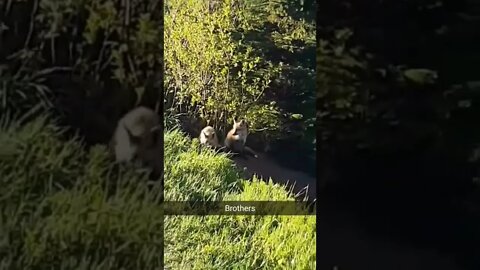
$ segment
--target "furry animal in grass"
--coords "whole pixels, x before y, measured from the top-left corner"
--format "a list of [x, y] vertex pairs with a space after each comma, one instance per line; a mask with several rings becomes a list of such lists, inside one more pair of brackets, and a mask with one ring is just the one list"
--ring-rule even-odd
[[252, 155], [256, 158], [258, 157], [255, 151], [254, 151], [249, 147], [245, 145], [249, 134], [248, 124], [246, 120], [243, 119], [237, 122], [236, 119], [233, 119], [234, 123], [232, 127], [225, 137], [224, 144], [227, 149], [234, 153], [240, 154], [241, 156], [246, 157], [246, 154]]
[[220, 148], [221, 146], [218, 139], [218, 136], [215, 130], [212, 126], [207, 126], [201, 130], [199, 137], [200, 143], [207, 146], [215, 148]]
[[115, 157], [116, 162], [125, 163], [132, 163], [139, 167], [149, 167], [152, 171], [152, 177], [156, 178], [160, 176], [163, 170], [163, 146], [161, 140], [163, 134], [163, 130], [161, 125], [159, 116], [152, 110], [146, 107], [141, 106], [133, 109], [126, 114], [119, 120], [111, 141], [110, 146]]

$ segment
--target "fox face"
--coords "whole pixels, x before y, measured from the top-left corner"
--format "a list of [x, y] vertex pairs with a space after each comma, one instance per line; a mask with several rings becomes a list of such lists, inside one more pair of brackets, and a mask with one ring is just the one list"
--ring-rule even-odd
[[214, 128], [210, 126], [208, 126], [203, 129], [202, 130], [200, 134], [200, 142], [203, 144], [212, 146], [216, 147], [220, 146], [218, 142], [218, 139]]

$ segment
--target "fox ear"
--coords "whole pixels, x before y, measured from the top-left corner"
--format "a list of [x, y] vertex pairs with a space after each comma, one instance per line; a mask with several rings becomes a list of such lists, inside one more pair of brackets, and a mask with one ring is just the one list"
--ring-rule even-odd
[[237, 124], [236, 119], [237, 118], [233, 117], [233, 121], [235, 125]]

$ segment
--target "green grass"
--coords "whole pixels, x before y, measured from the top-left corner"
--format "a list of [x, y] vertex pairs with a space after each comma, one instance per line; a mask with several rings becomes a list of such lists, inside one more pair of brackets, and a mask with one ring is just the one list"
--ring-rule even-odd
[[[0, 269], [162, 269], [162, 255], [164, 251], [167, 269], [315, 269], [315, 216], [289, 216], [164, 216], [158, 202], [161, 191], [156, 187], [150, 190], [147, 185], [147, 174], [129, 167], [113, 165], [109, 160], [105, 147], [99, 146], [86, 150], [77, 137], [67, 141], [62, 138], [62, 131], [44, 118], [40, 118], [23, 126], [7, 125], [0, 129]], [[241, 179], [227, 156], [199, 147], [198, 141], [189, 139], [176, 130], [165, 133], [165, 183], [166, 187], [165, 198], [172, 200], [293, 200], [282, 186], [256, 180], [252, 182]]]
[[235, 170], [232, 163], [225, 155], [213, 152], [200, 146], [198, 140], [190, 140], [183, 134], [177, 130], [165, 133], [164, 138], [165, 146], [164, 150], [165, 160], [165, 201], [202, 201], [209, 200], [216, 201], [221, 200], [226, 192], [238, 189], [240, 183], [238, 174]]
[[315, 269], [315, 217], [292, 216], [168, 216], [165, 221], [165, 252], [166, 265], [171, 269]]
[[[167, 216], [165, 224], [165, 262], [168, 269], [315, 269], [316, 225], [315, 216]], [[227, 156], [199, 146], [197, 139], [191, 140], [176, 129], [165, 134], [165, 197], [169, 200], [216, 200], [239, 201], [294, 201], [292, 195], [286, 192], [286, 188], [271, 181], [267, 183], [256, 178], [251, 181], [242, 180]]]
[[0, 269], [161, 269], [161, 256], [163, 249], [163, 216], [154, 196], [148, 192], [146, 174], [126, 168], [115, 168], [109, 161], [104, 147], [96, 147], [86, 152], [78, 140], [73, 139], [67, 142], [60, 140], [61, 130], [50, 124], [44, 119], [39, 119], [24, 126], [16, 128], [11, 126], [0, 130], [0, 149], [9, 149], [0, 155]]

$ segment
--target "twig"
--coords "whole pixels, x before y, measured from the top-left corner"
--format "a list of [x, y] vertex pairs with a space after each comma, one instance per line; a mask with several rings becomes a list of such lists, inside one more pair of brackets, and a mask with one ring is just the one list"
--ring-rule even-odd
[[33, 32], [35, 20], [35, 15], [38, 9], [38, 0], [35, 0], [34, 3], [30, 17], [30, 22], [29, 31], [27, 35], [24, 45], [25, 50], [28, 46], [30, 42]]
[[126, 55], [127, 53], [127, 59], [132, 72], [134, 76], [133, 77], [135, 85], [138, 81], [137, 74], [136, 70], [135, 65], [129, 53], [127, 51]]
[[44, 69], [40, 71], [39, 71], [32, 75], [32, 79], [34, 79], [38, 77], [46, 75], [54, 72], [61, 71], [70, 71], [73, 69], [70, 67], [54, 67], [50, 68]]
[[52, 63], [55, 63], [56, 62], [55, 51], [55, 38], [52, 34], [50, 45], [51, 43], [50, 49], [51, 47], [51, 53]]
[[13, 0], [9, 0], [7, 3], [5, 12], [5, 16], [6, 14], [7, 16], [10, 11]]
[[108, 44], [107, 41], [111, 34], [111, 32], [106, 35], [102, 44], [102, 47], [100, 51], [99, 56], [97, 60], [96, 66], [95, 71], [96, 69], [96, 79], [98, 80], [100, 75], [101, 61], [103, 57], [104, 52], [107, 44]]
[[128, 34], [128, 28], [130, 24], [130, 0], [126, 0], [126, 4], [125, 17], [125, 25], [127, 28], [127, 36]]

